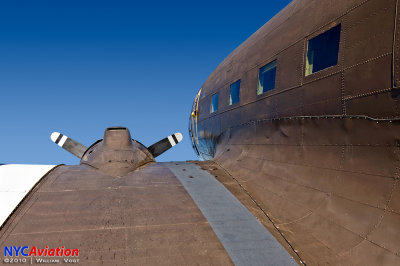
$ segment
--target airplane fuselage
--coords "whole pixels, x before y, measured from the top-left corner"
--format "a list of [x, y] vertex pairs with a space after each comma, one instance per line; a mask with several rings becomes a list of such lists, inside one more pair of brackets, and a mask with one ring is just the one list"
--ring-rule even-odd
[[355, 0], [325, 1], [295, 0], [235, 50], [220, 64], [205, 82], [196, 97], [191, 112], [189, 133], [195, 150], [201, 158], [212, 161], [236, 180], [253, 198], [302, 260], [315, 264], [339, 263], [346, 264], [399, 264], [400, 229], [399, 144], [400, 122], [399, 90], [400, 86], [400, 17], [397, 13], [399, 2], [395, 0]]

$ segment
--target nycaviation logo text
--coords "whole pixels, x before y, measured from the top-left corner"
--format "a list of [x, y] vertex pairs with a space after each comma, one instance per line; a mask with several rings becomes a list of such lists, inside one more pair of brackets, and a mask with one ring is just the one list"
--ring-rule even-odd
[[70, 249], [63, 246], [54, 248], [49, 248], [47, 245], [45, 248], [41, 248], [34, 246], [31, 247], [27, 246], [4, 246], [4, 255], [3, 262], [13, 264], [46, 264], [69, 263], [79, 263], [79, 249]]

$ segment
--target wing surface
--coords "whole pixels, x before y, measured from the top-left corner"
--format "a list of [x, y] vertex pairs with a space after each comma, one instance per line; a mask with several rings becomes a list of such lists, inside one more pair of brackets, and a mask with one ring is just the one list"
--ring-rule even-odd
[[55, 167], [54, 165], [29, 165], [8, 164], [4, 165], [0, 165], [0, 229], [3, 224], [26, 195], [45, 174]]
[[[111, 176], [88, 165], [60, 166], [46, 175], [17, 208], [0, 231], [0, 250], [11, 243], [25, 243], [40, 248], [48, 246], [49, 250], [60, 246], [70, 249], [79, 249], [79, 262], [88, 265], [124, 265], [190, 265], [200, 264], [207, 265], [264, 265], [268, 263], [279, 265], [293, 265], [297, 263], [284, 248], [232, 193], [210, 174], [193, 163], [187, 162], [178, 162], [162, 163], [152, 162], [124, 176]], [[40, 176], [52, 167], [49, 166], [35, 176]], [[23, 191], [28, 191], [33, 183]]]

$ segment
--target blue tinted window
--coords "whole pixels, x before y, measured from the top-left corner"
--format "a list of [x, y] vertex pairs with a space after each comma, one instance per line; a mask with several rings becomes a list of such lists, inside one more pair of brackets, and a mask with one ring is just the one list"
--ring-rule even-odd
[[306, 68], [306, 76], [332, 66], [337, 65], [338, 61], [339, 47], [340, 39], [341, 25], [339, 24], [333, 28], [323, 33], [312, 39], [308, 43], [307, 57]]
[[257, 93], [259, 95], [275, 88], [276, 67], [276, 60], [272, 62], [259, 69], [259, 80], [258, 84]]
[[218, 109], [218, 93], [214, 94], [212, 97], [212, 101], [211, 106], [210, 113], [216, 112]]
[[240, 80], [239, 80], [234, 83], [230, 85], [230, 94], [229, 105], [232, 105], [238, 102], [239, 102], [240, 92]]

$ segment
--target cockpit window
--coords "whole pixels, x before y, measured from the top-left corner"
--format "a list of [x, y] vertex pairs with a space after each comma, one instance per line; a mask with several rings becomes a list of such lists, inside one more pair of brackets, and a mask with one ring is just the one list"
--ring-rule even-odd
[[305, 75], [307, 76], [314, 73], [335, 65], [337, 65], [338, 61], [339, 47], [340, 40], [341, 24], [338, 25], [323, 33], [308, 41], [308, 45], [306, 63], [306, 71]]
[[215, 93], [212, 97], [211, 107], [210, 109], [210, 113], [213, 113], [217, 111], [218, 109], [218, 93]]
[[239, 102], [240, 98], [240, 86], [241, 80], [239, 80], [234, 83], [230, 85], [230, 92], [229, 105], [232, 105], [238, 102]]
[[257, 91], [257, 95], [261, 95], [262, 93], [266, 92], [275, 88], [276, 67], [276, 60], [260, 68], [259, 73], [259, 79]]

